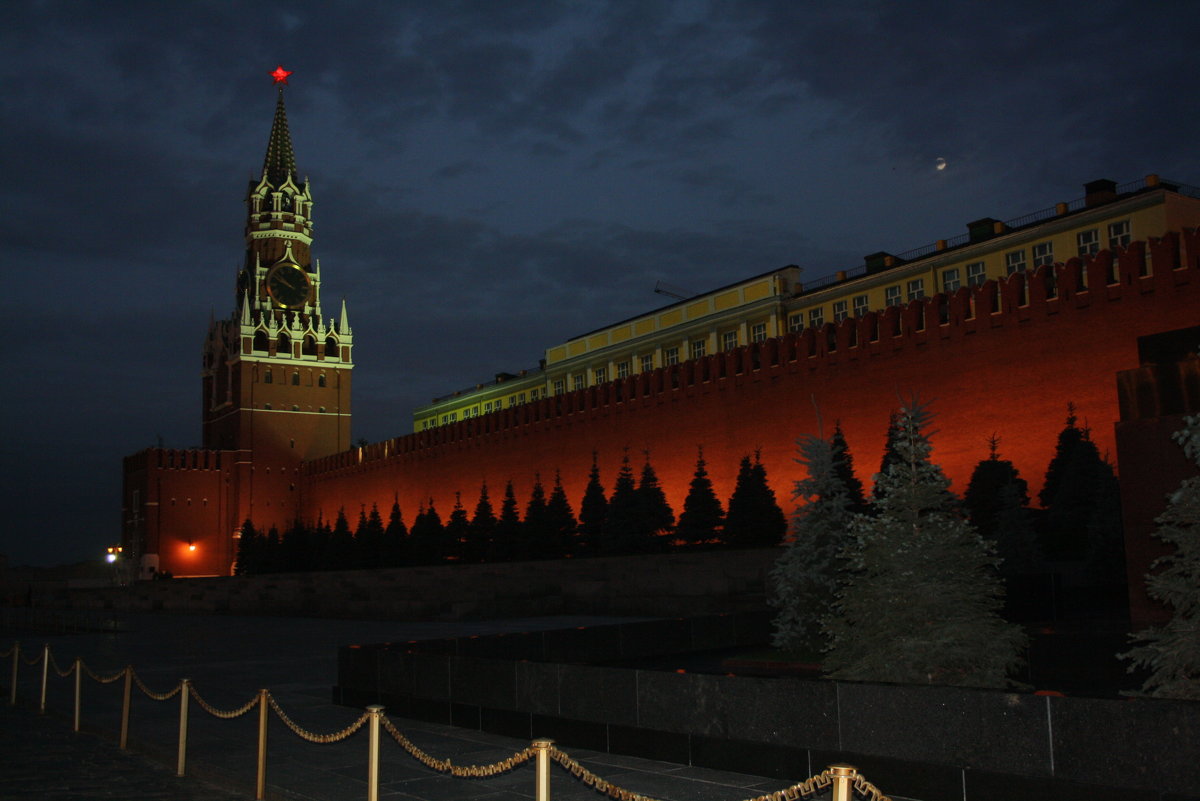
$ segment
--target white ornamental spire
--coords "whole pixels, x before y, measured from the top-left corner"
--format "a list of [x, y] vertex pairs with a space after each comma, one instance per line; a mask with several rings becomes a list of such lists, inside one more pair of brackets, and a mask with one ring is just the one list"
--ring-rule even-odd
[[252, 322], [249, 300], [249, 291], [243, 292], [243, 300], [241, 314], [241, 324], [244, 326], [249, 326]]
[[352, 334], [348, 321], [347, 309], [345, 300], [343, 297], [341, 305], [340, 318], [338, 328], [339, 333], [343, 335], [348, 335]]

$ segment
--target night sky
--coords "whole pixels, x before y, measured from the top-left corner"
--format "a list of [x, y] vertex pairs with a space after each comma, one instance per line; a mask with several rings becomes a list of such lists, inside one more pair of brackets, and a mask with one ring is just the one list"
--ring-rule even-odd
[[355, 343], [354, 437], [374, 441], [409, 432], [413, 407], [502, 372], [534, 367], [549, 344], [672, 301], [652, 291], [657, 280], [696, 293], [794, 262], [812, 279], [859, 265], [867, 252], [902, 251], [965, 232], [966, 221], [986, 216], [1007, 219], [1081, 196], [1085, 180], [1132, 181], [1150, 173], [1200, 185], [1196, 153], [1199, 20], [1194, 3], [600, 2], [343, 3], [5, 2], [0, 5], [0, 246], [4, 307], [3, 522], [0, 550], [12, 564], [53, 564], [97, 557], [119, 539], [121, 458], [148, 446], [189, 447], [200, 445], [200, 352], [210, 316], [229, 317], [241, 257], [246, 181], [260, 172], [275, 101], [270, 72], [278, 63], [293, 71], [285, 97], [300, 175], [311, 177], [325, 310], [347, 298]]

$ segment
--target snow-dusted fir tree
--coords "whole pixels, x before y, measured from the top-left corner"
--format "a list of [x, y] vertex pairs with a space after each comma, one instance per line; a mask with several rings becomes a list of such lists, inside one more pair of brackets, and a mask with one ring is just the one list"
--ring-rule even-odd
[[836, 444], [808, 434], [797, 440], [798, 457], [796, 461], [807, 470], [808, 478], [795, 482], [793, 496], [800, 504], [792, 519], [792, 540], [771, 571], [771, 604], [778, 609], [774, 622], [773, 644], [787, 650], [821, 646], [822, 620], [830, 613], [841, 578], [840, 552], [846, 543], [850, 526], [855, 517], [852, 498], [839, 474]]
[[[1151, 674], [1142, 687], [1143, 691], [1154, 696], [1194, 700], [1200, 700], [1200, 475], [1185, 480], [1170, 497], [1166, 509], [1157, 519], [1156, 536], [1175, 547], [1174, 552], [1155, 561], [1154, 567], [1162, 569], [1147, 576], [1148, 594], [1172, 609], [1172, 617], [1165, 625], [1144, 630], [1131, 637], [1140, 646], [1120, 656], [1133, 661], [1130, 670], [1140, 667], [1151, 669]], [[1200, 415], [1185, 418], [1186, 427], [1174, 436], [1190, 459], [1200, 467]]]
[[1020, 628], [1002, 620], [1003, 586], [996, 572], [997, 559], [991, 547], [963, 517], [942, 470], [930, 462], [931, 444], [924, 431], [932, 416], [915, 398], [898, 413], [893, 444], [896, 457], [885, 472], [876, 476], [875, 517], [859, 516], [852, 525], [853, 542], [845, 553], [849, 569], [826, 627], [830, 642], [825, 667], [832, 678], [971, 686], [1004, 686], [1008, 672], [1018, 664], [1025, 637]]

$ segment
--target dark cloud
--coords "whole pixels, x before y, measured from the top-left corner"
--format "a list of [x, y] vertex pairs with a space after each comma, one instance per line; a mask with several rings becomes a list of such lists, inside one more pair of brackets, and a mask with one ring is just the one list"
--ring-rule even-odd
[[11, 531], [40, 530], [43, 537], [0, 541], [14, 561], [83, 557], [116, 537], [120, 456], [156, 441], [186, 447], [199, 441], [198, 360], [209, 313], [228, 314], [241, 251], [245, 183], [260, 167], [275, 96], [266, 75], [279, 62], [295, 72], [286, 96], [300, 170], [312, 178], [327, 313], [346, 296], [356, 333], [356, 435], [376, 439], [406, 432], [414, 406], [502, 371], [534, 366], [549, 344], [661, 305], [657, 280], [699, 292], [793, 262], [811, 279], [858, 264], [864, 252], [904, 250], [960, 232], [967, 218], [1015, 216], [1078, 195], [1081, 182], [1103, 175], [1123, 182], [1153, 171], [1184, 182], [1198, 183], [1190, 125], [1195, 96], [1192, 56], [1200, 28], [1190, 4], [1098, 2], [980, 4], [729, 0], [584, 4], [541, 0], [427, 3], [201, 2], [29, 0], [0, 4], [0, 209], [0, 248], [15, 345], [4, 349], [5, 374], [30, 377], [7, 409], [3, 454]]

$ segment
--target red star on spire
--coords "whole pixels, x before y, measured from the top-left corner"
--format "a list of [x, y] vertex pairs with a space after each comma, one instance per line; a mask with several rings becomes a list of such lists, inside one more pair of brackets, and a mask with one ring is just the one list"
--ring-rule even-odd
[[287, 78], [294, 72], [285, 70], [281, 65], [277, 65], [274, 71], [269, 73], [274, 80], [274, 84], [288, 84]]

